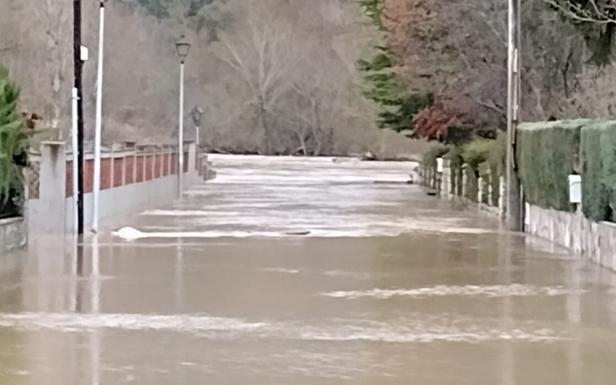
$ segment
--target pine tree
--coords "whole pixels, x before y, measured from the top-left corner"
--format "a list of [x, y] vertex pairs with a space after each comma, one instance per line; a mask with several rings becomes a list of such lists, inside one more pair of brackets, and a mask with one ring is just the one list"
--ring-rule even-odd
[[22, 170], [27, 162], [28, 137], [23, 120], [17, 110], [20, 91], [18, 87], [10, 80], [8, 71], [0, 65], [0, 214], [16, 211], [18, 201], [23, 195]]
[[383, 5], [382, 0], [357, 0], [359, 4], [364, 10], [366, 14], [379, 29], [383, 29], [382, 19]]
[[417, 113], [432, 102], [432, 96], [408, 92], [406, 88], [395, 72], [392, 56], [388, 48], [384, 46], [378, 46], [376, 55], [369, 61], [363, 60], [358, 61], [358, 69], [364, 73], [364, 87], [363, 92], [364, 96], [373, 101], [380, 107], [377, 124], [380, 128], [393, 130], [398, 132], [413, 130], [413, 119]]

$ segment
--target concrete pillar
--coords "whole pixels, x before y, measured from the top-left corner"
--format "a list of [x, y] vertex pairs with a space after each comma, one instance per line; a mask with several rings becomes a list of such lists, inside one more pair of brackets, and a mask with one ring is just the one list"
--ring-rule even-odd
[[115, 147], [115, 143], [111, 143], [113, 144], [110, 146], [109, 153], [110, 161], [109, 163], [111, 168], [109, 173], [110, 183], [110, 188], [114, 188], [115, 176], [115, 167], [116, 163], [115, 154], [116, 149]]
[[208, 166], [208, 158], [207, 154], [204, 153], [200, 155], [199, 168], [199, 175], [204, 181], [207, 180]]
[[500, 176], [500, 186], [498, 208], [499, 206], [499, 213], [502, 219], [503, 218], [504, 218], [506, 214], [506, 180], [504, 176]]
[[165, 166], [167, 170], [167, 175], [169, 176], [173, 175], [173, 171], [172, 156], [172, 149], [170, 146], [166, 145], [165, 147], [166, 157], [167, 162]]
[[468, 167], [465, 163], [461, 168], [462, 176], [462, 197], [466, 198], [467, 197], [468, 185], [467, 187], [468, 181], [468, 174], [467, 169], [468, 171]]
[[191, 142], [187, 144], [188, 150], [188, 157], [186, 161], [188, 162], [187, 172], [185, 182], [186, 180], [186, 187], [190, 187], [196, 181], [198, 177], [196, 169], [197, 152], [196, 147], [196, 142]]
[[69, 213], [65, 204], [66, 196], [66, 165], [65, 142], [41, 142], [40, 182], [39, 199], [36, 206], [32, 203], [28, 217], [30, 230], [34, 234], [56, 234], [65, 232], [66, 214], [72, 216], [72, 208]]
[[488, 192], [487, 190], [488, 197], [487, 202], [489, 206], [495, 206], [495, 204], [493, 201], [493, 184], [492, 182], [494, 177], [496, 176], [492, 174], [492, 169], [488, 168], [487, 173], [488, 187], [487, 185]]
[[[128, 180], [132, 179], [132, 183], [135, 183], [136, 175], [136, 143], [131, 141], [124, 142], [125, 152], [131, 152], [131, 154], [126, 156], [124, 162], [124, 169], [123, 173], [124, 173], [123, 185], [126, 185]], [[128, 164], [130, 161], [132, 164], [132, 174], [130, 179], [128, 176]]]
[[441, 192], [442, 196], [448, 199], [451, 197], [451, 161], [448, 159], [443, 159], [443, 170], [441, 180]]
[[428, 185], [432, 188], [435, 188], [436, 186], [436, 170], [433, 168], [435, 167], [430, 167], [430, 180], [429, 178], [430, 184]]
[[478, 179], [477, 184], [478, 182], [477, 197], [477, 202], [479, 203], [483, 203], [483, 199], [484, 185], [483, 187], [484, 181], [484, 179], [481, 175]]

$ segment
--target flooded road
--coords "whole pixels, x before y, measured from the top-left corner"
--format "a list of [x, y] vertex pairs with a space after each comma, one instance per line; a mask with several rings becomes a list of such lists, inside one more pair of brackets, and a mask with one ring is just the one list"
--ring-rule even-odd
[[27, 251], [0, 257], [0, 384], [84, 385], [89, 384], [282, 384], [311, 385], [493, 384], [514, 385], [609, 384], [616, 375], [616, 276], [532, 238], [502, 232], [494, 219], [427, 196], [420, 188], [404, 184], [412, 167], [408, 164], [344, 162], [335, 164], [331, 159], [285, 159], [214, 156], [219, 179], [190, 189], [184, 200], [171, 207], [146, 211], [121, 225], [133, 227], [129, 239], [103, 234], [76, 251], [70, 243], [40, 239]]

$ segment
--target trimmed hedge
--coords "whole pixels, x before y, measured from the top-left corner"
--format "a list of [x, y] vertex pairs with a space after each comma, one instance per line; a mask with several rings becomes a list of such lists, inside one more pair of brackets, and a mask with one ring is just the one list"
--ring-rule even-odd
[[586, 125], [582, 130], [581, 139], [581, 154], [583, 166], [583, 211], [587, 217], [596, 221], [616, 221], [616, 122], [597, 122]]
[[550, 208], [563, 211], [571, 211], [573, 207], [569, 202], [569, 192], [568, 175], [579, 172], [579, 153], [581, 128], [592, 121], [586, 120], [564, 121], [520, 124], [517, 137], [517, 157], [519, 173], [523, 186], [526, 199], [531, 204], [546, 208]]

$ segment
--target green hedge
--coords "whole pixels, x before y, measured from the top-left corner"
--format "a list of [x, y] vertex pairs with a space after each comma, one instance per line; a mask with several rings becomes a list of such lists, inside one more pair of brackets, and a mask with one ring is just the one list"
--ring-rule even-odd
[[583, 162], [583, 211], [587, 217], [596, 221], [616, 221], [616, 122], [596, 122], [583, 127], [581, 137], [581, 154]]
[[466, 175], [466, 193], [465, 197], [472, 202], [478, 202], [478, 178], [477, 171], [469, 166], [467, 166], [463, 169]]
[[563, 211], [572, 211], [572, 206], [569, 202], [569, 194], [568, 175], [577, 172], [579, 161], [580, 131], [583, 126], [592, 122], [588, 120], [574, 120], [570, 121], [547, 122], [523, 124], [519, 127], [517, 138], [517, 164], [526, 199], [531, 204], [546, 208], [551, 208]]

